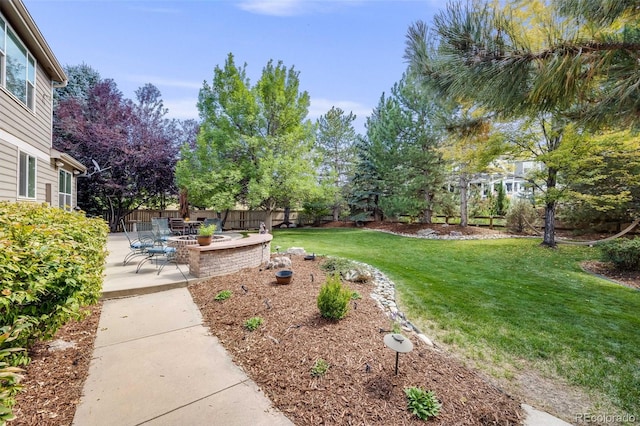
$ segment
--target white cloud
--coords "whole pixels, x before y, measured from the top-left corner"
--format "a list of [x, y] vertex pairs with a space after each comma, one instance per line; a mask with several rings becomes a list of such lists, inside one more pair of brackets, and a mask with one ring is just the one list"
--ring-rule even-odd
[[196, 105], [197, 103], [197, 98], [184, 98], [182, 99], [167, 99], [163, 100], [164, 107], [168, 109], [168, 114], [166, 115], [170, 118], [181, 119], [194, 119], [199, 120], [199, 113]]
[[325, 13], [330, 12], [342, 6], [352, 6], [362, 4], [364, 0], [335, 0], [331, 1], [325, 0], [242, 0], [238, 5], [241, 9], [251, 13], [274, 16], [279, 16], [283, 17], [307, 14], [316, 12]]
[[299, 0], [245, 0], [238, 5], [241, 9], [251, 13], [275, 16], [291, 16], [303, 13], [304, 8], [303, 6], [303, 2]]

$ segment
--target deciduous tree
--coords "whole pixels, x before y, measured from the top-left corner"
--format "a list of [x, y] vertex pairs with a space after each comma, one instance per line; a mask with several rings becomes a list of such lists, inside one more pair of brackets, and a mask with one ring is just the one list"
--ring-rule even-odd
[[311, 154], [313, 139], [313, 125], [306, 119], [309, 105], [309, 96], [307, 92], [301, 92], [299, 86], [299, 73], [280, 62], [269, 61], [263, 69], [261, 77], [253, 87], [246, 75], [246, 65], [239, 67], [235, 64], [233, 55], [229, 54], [223, 68], [216, 66], [211, 84], [205, 83], [200, 91], [198, 107], [203, 120], [196, 147], [190, 156], [183, 147], [183, 158], [179, 169], [182, 173], [189, 169], [198, 170], [200, 174], [189, 179], [180, 178], [180, 183], [189, 189], [190, 195], [194, 192], [193, 188], [212, 197], [213, 193], [226, 203], [232, 200], [265, 211], [265, 223], [271, 230], [271, 214], [275, 208], [294, 205], [304, 199], [315, 187], [315, 164]]
[[167, 111], [163, 108], [159, 90], [149, 84], [137, 91], [138, 104], [125, 99], [113, 80], [103, 80], [89, 88], [85, 98], [68, 96], [60, 100], [54, 113], [54, 146], [70, 154], [89, 167], [89, 173], [78, 177], [78, 206], [91, 214], [103, 215], [109, 223], [111, 229], [115, 230], [121, 218], [142, 205], [151, 203], [160, 196], [175, 191], [173, 174], [176, 160], [178, 134], [173, 121], [163, 118]]

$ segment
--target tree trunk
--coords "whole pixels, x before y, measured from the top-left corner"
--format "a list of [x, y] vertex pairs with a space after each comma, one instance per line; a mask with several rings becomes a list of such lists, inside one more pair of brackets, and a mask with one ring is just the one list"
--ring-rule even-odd
[[468, 225], [468, 200], [467, 193], [468, 183], [469, 179], [466, 173], [461, 173], [459, 182], [460, 198], [460, 226], [465, 227]]
[[284, 218], [283, 223], [287, 225], [287, 227], [290, 223], [290, 207], [288, 206], [287, 205], [284, 209]]
[[432, 222], [433, 211], [431, 207], [433, 196], [431, 193], [427, 192], [425, 194], [425, 201], [427, 206], [423, 211], [423, 217], [422, 219], [423, 223], [431, 224]]
[[545, 209], [545, 218], [544, 235], [542, 245], [552, 248], [556, 248], [555, 233], [555, 211], [557, 203], [555, 192], [557, 180], [557, 169], [550, 167], [548, 170], [547, 181]]
[[337, 221], [339, 220], [339, 216], [340, 210], [339, 206], [334, 206], [333, 209], [333, 221]]
[[383, 217], [381, 210], [379, 207], [379, 196], [377, 195], [375, 195], [374, 204], [375, 205], [374, 210], [374, 221], [381, 221]]
[[267, 230], [270, 234], [272, 231], [272, 215], [273, 209], [269, 206], [265, 211], [265, 219], [264, 223]]

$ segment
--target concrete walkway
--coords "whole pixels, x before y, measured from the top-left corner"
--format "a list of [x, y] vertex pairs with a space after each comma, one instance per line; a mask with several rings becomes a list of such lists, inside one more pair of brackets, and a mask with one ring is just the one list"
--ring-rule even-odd
[[[158, 276], [155, 265], [148, 262], [136, 273], [139, 256], [124, 267], [121, 262], [130, 249], [125, 234], [111, 234], [108, 241], [109, 253], [103, 290], [103, 306], [88, 376], [73, 422], [74, 426], [185, 425], [193, 426], [216, 425], [242, 426], [247, 425], [294, 425], [291, 421], [275, 408], [253, 381], [233, 362], [216, 337], [211, 335], [203, 324], [203, 318], [185, 286], [197, 279], [188, 274], [188, 264], [179, 266], [186, 277], [173, 265], [167, 265]], [[571, 425], [529, 406], [523, 405], [527, 414], [525, 426], [564, 426]]]
[[[124, 235], [109, 236], [107, 267], [103, 293], [109, 297], [128, 297], [104, 300], [89, 373], [73, 422], [76, 426], [177, 425], [293, 425], [286, 417], [272, 406], [268, 399], [257, 386], [231, 359], [216, 337], [211, 335], [203, 325], [203, 320], [187, 289], [185, 279], [174, 265], [167, 265], [158, 276], [155, 265], [148, 263], [136, 274], [137, 263], [142, 257], [135, 259], [126, 266], [122, 266], [122, 260], [128, 251], [128, 243]], [[179, 265], [190, 281], [195, 280], [188, 275], [188, 265]]]

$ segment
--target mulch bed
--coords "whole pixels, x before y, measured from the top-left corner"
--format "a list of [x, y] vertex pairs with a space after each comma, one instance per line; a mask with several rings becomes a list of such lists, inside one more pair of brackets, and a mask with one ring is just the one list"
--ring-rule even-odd
[[[70, 321], [57, 332], [53, 341], [36, 343], [29, 351], [31, 362], [26, 368], [22, 382], [23, 389], [16, 397], [17, 403], [14, 407], [13, 411], [17, 418], [9, 423], [12, 426], [22, 425], [37, 426], [52, 426], [71, 425], [75, 414], [76, 407], [80, 400], [83, 386], [87, 377], [101, 311], [101, 303], [87, 308], [91, 314], [82, 321]], [[75, 346], [64, 349], [51, 350], [50, 346], [56, 341], [73, 342]]]
[[[407, 411], [403, 388], [415, 386], [434, 391], [442, 404], [440, 415], [429, 423], [445, 425], [520, 424], [522, 413], [518, 402], [491, 385], [479, 375], [445, 354], [427, 346], [412, 333], [404, 333], [415, 344], [412, 353], [400, 354], [399, 375], [395, 375], [395, 352], [383, 345], [383, 338], [392, 326], [391, 321], [369, 296], [372, 289], [372, 283], [347, 283], [352, 291], [357, 291], [363, 298], [351, 301], [350, 311], [344, 319], [336, 322], [321, 318], [315, 301], [326, 275], [319, 267], [323, 260], [305, 261], [302, 256], [291, 256], [294, 279], [290, 285], [276, 285], [274, 270], [246, 270], [232, 276], [214, 278], [189, 287], [212, 333], [217, 336], [233, 358], [263, 390], [275, 405], [297, 425], [336, 424], [423, 424]], [[330, 366], [326, 374], [318, 379], [311, 376], [311, 370], [317, 359], [324, 359]], [[255, 316], [263, 317], [264, 323], [257, 331], [249, 332], [243, 326], [244, 321]], [[214, 297], [222, 290], [232, 290], [233, 296], [225, 301], [215, 301]]]

